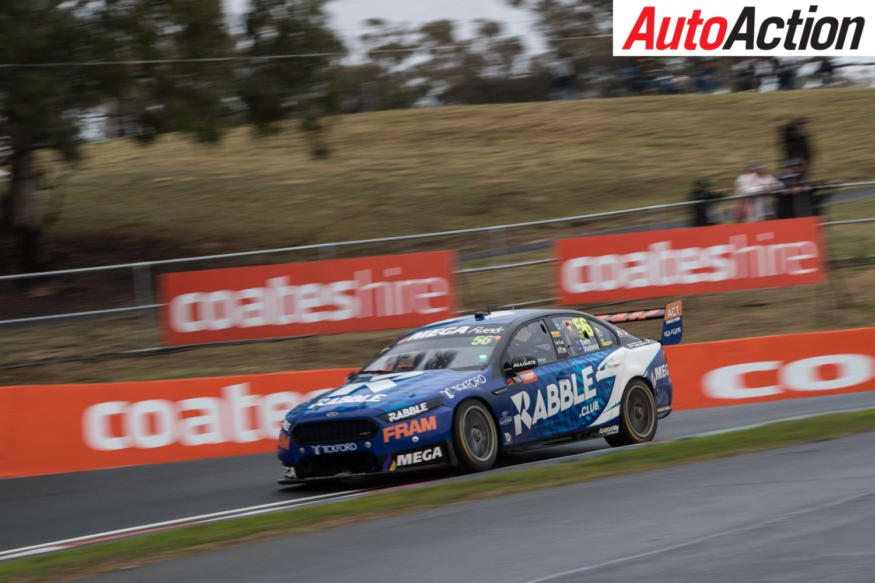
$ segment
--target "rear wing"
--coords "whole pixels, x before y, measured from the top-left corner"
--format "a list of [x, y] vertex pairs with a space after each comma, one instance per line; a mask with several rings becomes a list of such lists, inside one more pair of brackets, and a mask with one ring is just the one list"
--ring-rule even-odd
[[654, 309], [599, 315], [597, 317], [608, 322], [615, 324], [659, 319], [663, 320], [662, 338], [660, 342], [664, 345], [671, 345], [680, 343], [683, 335], [682, 302], [678, 301], [668, 304], [664, 309]]

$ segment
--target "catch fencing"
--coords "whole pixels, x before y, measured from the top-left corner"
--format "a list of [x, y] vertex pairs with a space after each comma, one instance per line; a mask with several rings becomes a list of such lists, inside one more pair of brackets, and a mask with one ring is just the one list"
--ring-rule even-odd
[[[158, 299], [155, 282], [161, 274], [174, 271], [248, 265], [262, 263], [269, 258], [273, 262], [309, 261], [383, 254], [452, 249], [457, 251], [459, 261], [455, 272], [462, 311], [488, 306], [492, 307], [546, 305], [554, 302], [551, 247], [554, 240], [561, 238], [684, 227], [690, 225], [689, 216], [699, 202], [684, 201], [642, 207], [472, 228], [283, 247], [278, 248], [0, 276], [0, 298], [7, 297], [0, 305], [0, 330], [62, 323], [71, 320], [100, 318], [104, 321], [113, 320], [131, 336], [118, 352], [132, 351], [143, 354], [161, 351], [158, 312], [163, 306]], [[831, 267], [842, 267], [875, 262], [869, 244], [848, 252], [845, 243], [838, 253], [830, 251]], [[874, 222], [875, 217], [831, 218], [827, 215], [824, 222], [831, 248], [833, 233]], [[861, 181], [817, 186], [819, 190], [834, 192], [875, 186], [875, 181]], [[836, 196], [829, 204], [829, 210], [865, 199], [852, 193], [848, 196]], [[726, 196], [714, 204], [725, 207], [751, 196]], [[58, 296], [62, 296], [67, 310], [57, 313]], [[0, 370], [12, 363], [0, 363]], [[856, 192], [870, 196], [872, 191]]]

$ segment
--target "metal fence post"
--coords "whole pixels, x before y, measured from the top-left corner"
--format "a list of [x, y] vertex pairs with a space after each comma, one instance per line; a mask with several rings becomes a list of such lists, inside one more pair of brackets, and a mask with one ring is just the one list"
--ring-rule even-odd
[[[505, 253], [507, 249], [506, 234], [503, 225], [489, 230], [490, 240], [490, 257], [492, 258], [491, 265], [495, 265]], [[512, 300], [510, 296], [509, 291], [507, 275], [502, 271], [498, 287], [499, 297], [492, 296], [497, 305], [503, 305]]]
[[[134, 285], [135, 305], [140, 306], [152, 305], [156, 303], [152, 280], [150, 264], [146, 263], [140, 263], [132, 267], [132, 273]], [[145, 340], [145, 347], [152, 347], [157, 345], [159, 335], [157, 314], [152, 310], [141, 310], [139, 318], [143, 331], [143, 336]]]

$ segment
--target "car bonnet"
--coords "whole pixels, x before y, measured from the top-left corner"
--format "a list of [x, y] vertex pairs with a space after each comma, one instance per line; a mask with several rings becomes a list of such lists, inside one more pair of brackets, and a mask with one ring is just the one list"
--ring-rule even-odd
[[294, 416], [309, 413], [340, 413], [365, 409], [375, 409], [386, 412], [441, 396], [443, 391], [455, 391], [473, 388], [486, 382], [485, 371], [460, 371], [448, 369], [440, 369], [376, 375], [363, 375], [357, 379], [301, 405], [291, 412]]

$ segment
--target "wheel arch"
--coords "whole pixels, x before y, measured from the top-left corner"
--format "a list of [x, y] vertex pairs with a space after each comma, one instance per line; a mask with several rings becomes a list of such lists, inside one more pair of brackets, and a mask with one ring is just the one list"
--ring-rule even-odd
[[625, 391], [626, 387], [632, 382], [636, 380], [641, 380], [646, 385], [653, 396], [655, 401], [656, 397], [655, 389], [653, 385], [647, 377], [642, 375], [635, 375], [630, 377], [627, 382], [623, 389]]

